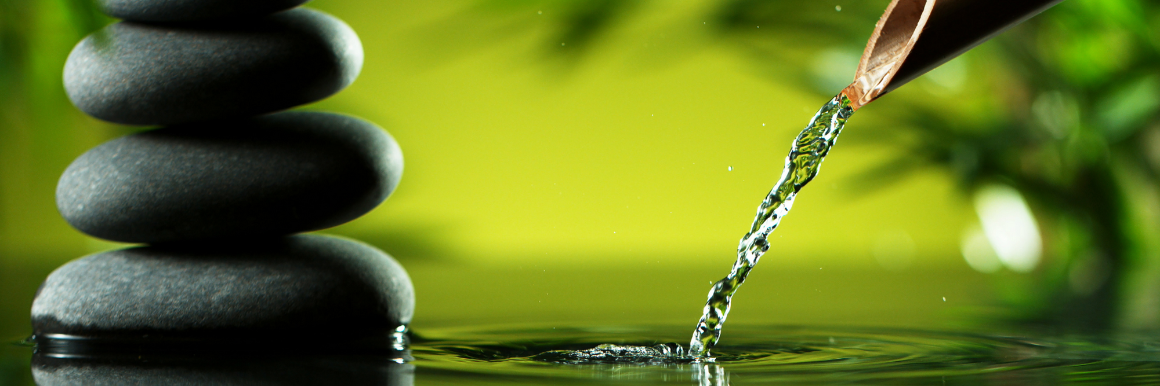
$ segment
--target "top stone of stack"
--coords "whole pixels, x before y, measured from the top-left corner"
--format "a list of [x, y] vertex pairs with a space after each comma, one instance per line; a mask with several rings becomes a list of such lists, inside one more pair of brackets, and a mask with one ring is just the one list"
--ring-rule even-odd
[[298, 6], [310, 0], [96, 0], [102, 12], [114, 17], [132, 21], [155, 22], [173, 22], [196, 21], [258, 16], [270, 14]]
[[356, 79], [363, 63], [361, 43], [352, 29], [340, 20], [324, 13], [304, 8], [297, 8], [270, 15], [225, 21], [163, 25], [127, 21], [113, 24], [91, 34], [78, 44], [69, 55], [63, 75], [65, 89], [72, 103], [85, 113], [102, 120], [129, 125], [168, 125], [227, 118], [237, 118], [270, 113], [321, 100], [343, 89]]

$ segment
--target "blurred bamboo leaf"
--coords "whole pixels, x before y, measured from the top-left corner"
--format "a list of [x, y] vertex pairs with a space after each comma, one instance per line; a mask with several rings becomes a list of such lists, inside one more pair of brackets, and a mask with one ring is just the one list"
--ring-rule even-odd
[[1109, 142], [1115, 143], [1133, 134], [1144, 127], [1144, 124], [1156, 116], [1157, 108], [1160, 108], [1160, 79], [1154, 74], [1148, 74], [1131, 80], [1113, 89], [1096, 104], [1097, 121], [1102, 129]]

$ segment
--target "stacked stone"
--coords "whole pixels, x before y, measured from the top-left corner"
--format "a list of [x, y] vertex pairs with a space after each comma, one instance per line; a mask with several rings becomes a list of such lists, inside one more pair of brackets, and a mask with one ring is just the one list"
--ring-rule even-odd
[[260, 342], [302, 347], [304, 343], [333, 342], [366, 348], [397, 348], [413, 311], [414, 295], [409, 276], [394, 259], [374, 248], [349, 239], [293, 234], [335, 226], [359, 217], [385, 200], [398, 184], [404, 163], [395, 139], [374, 124], [349, 116], [316, 112], [275, 112], [326, 98], [351, 84], [361, 70], [363, 55], [358, 37], [344, 22], [321, 12], [296, 7], [307, 0], [98, 0], [105, 13], [125, 20], [89, 35], [73, 49], [66, 64], [63, 83], [75, 106], [98, 119], [124, 124], [163, 127], [111, 140], [81, 155], [65, 171], [56, 190], [58, 209], [69, 224], [89, 235], [115, 241], [149, 245], [86, 256], [60, 267], [43, 282], [32, 307], [33, 330], [45, 348], [68, 340], [92, 343], [132, 341], [134, 346], [180, 342]]

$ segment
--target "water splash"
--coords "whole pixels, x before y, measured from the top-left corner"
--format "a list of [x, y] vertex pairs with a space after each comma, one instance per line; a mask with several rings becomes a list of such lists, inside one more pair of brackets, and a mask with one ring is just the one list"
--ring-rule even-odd
[[849, 99], [843, 94], [839, 94], [819, 110], [808, 125], [796, 138], [793, 143], [780, 178], [759, 207], [750, 231], [740, 240], [737, 252], [738, 257], [729, 275], [714, 284], [710, 291], [701, 317], [691, 339], [688, 352], [691, 358], [705, 358], [720, 338], [722, 327], [730, 310], [731, 298], [769, 247], [768, 238], [791, 208], [797, 193], [818, 174], [822, 162], [834, 144], [846, 121], [853, 113]]
[[536, 355], [531, 359], [548, 362], [580, 364], [605, 363], [654, 363], [689, 362], [688, 357], [684, 353], [684, 348], [674, 342], [652, 346], [642, 346], [603, 344], [591, 349], [577, 350], [553, 350]]

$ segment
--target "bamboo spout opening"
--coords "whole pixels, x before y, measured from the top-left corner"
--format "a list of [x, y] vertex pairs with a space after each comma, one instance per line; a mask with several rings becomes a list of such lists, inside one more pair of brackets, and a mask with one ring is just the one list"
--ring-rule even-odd
[[851, 107], [855, 110], [875, 99], [882, 94], [913, 48], [926, 24], [937, 0], [893, 0], [877, 23], [863, 54], [853, 83], [841, 92], [851, 100]]

